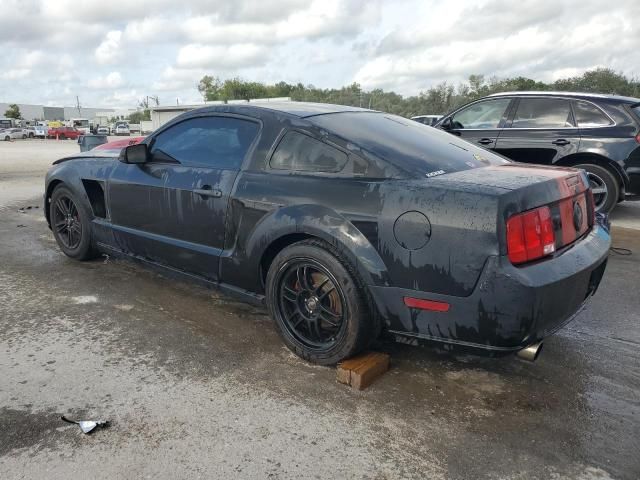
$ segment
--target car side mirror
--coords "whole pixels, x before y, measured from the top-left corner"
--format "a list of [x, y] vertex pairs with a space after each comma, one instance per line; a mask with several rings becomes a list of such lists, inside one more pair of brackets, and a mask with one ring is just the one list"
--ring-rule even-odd
[[133, 164], [143, 164], [148, 162], [148, 149], [146, 144], [138, 144], [134, 145], [130, 145], [124, 148], [121, 153], [120, 157], [120, 161], [124, 163]]
[[451, 117], [449, 117], [443, 121], [439, 126], [440, 129], [447, 130], [447, 131], [452, 129], [452, 121]]

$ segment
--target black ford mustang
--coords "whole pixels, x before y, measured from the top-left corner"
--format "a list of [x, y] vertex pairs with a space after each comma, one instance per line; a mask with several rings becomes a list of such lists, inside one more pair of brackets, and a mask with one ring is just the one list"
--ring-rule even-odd
[[126, 147], [117, 158], [82, 154], [57, 161], [46, 177], [45, 214], [60, 247], [69, 257], [85, 260], [100, 252], [116, 252], [203, 279], [227, 291], [267, 306], [286, 344], [300, 356], [320, 364], [332, 364], [367, 347], [383, 330], [407, 341], [431, 340], [497, 354], [524, 351], [536, 356], [541, 340], [568, 322], [597, 288], [605, 268], [611, 237], [595, 219], [593, 199], [584, 171], [517, 164], [436, 129], [397, 116], [351, 107], [291, 102], [209, 106], [180, 115], [139, 144]]

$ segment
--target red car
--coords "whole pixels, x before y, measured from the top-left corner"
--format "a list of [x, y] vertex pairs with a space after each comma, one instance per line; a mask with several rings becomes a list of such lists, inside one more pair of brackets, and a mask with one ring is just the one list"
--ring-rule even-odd
[[84, 133], [77, 129], [73, 127], [58, 127], [54, 128], [50, 128], [47, 133], [47, 138], [57, 138], [62, 140], [66, 139], [70, 139], [75, 140], [80, 136], [84, 134]]
[[114, 153], [118, 153], [124, 148], [130, 145], [134, 145], [139, 143], [146, 138], [144, 135], [136, 137], [118, 140], [113, 141], [99, 145], [92, 149], [94, 151], [108, 151]]

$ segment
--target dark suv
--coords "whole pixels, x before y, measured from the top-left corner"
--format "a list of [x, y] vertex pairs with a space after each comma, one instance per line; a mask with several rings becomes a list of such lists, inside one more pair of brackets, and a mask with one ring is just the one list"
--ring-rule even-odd
[[616, 96], [580, 93], [558, 92], [506, 92], [492, 95], [470, 103], [443, 117], [435, 126], [501, 154], [515, 161], [548, 165], [570, 166], [584, 169], [588, 174], [598, 211], [610, 212], [618, 202], [624, 200], [625, 192], [640, 194], [640, 99]]

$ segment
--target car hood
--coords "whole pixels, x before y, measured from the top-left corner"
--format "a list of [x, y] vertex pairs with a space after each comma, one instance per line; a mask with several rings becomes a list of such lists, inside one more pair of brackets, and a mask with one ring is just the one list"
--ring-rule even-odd
[[68, 161], [75, 160], [98, 159], [111, 158], [116, 159], [120, 156], [121, 149], [116, 150], [98, 150], [96, 151], [92, 150], [84, 152], [80, 152], [76, 155], [71, 155], [57, 160], [52, 163], [52, 165], [57, 165]]

